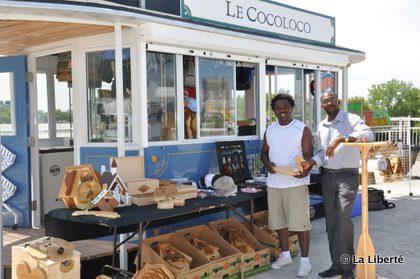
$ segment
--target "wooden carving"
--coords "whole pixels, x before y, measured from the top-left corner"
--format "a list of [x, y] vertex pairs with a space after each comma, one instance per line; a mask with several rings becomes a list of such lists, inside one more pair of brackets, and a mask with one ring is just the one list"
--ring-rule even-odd
[[18, 279], [47, 279], [47, 275], [46, 275], [45, 271], [38, 267], [31, 270], [29, 266], [25, 262], [21, 262], [17, 264], [16, 269], [16, 274]]
[[157, 246], [157, 253], [170, 265], [178, 269], [183, 270], [188, 270], [190, 269], [190, 265], [192, 261], [192, 258], [178, 250], [169, 243], [159, 243]]
[[226, 236], [225, 234], [225, 239], [240, 251], [243, 253], [251, 253], [256, 251], [256, 247], [254, 246], [252, 242], [249, 241], [239, 229], [235, 228], [228, 228]]
[[66, 206], [70, 208], [89, 209], [93, 207], [92, 201], [99, 193], [102, 189], [97, 175], [93, 170], [91, 165], [82, 165], [78, 166], [70, 166], [66, 168], [65, 175], [61, 187], [59, 194], [59, 198], [62, 199]]
[[201, 240], [197, 238], [192, 238], [191, 241], [192, 244], [200, 251], [211, 261], [219, 259], [221, 256], [219, 252], [219, 248], [217, 246], [211, 245], [205, 241]]

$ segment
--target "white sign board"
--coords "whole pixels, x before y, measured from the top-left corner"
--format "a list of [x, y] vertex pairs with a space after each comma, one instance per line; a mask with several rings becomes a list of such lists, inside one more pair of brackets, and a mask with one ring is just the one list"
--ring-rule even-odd
[[227, 26], [274, 35], [280, 35], [284, 37], [296, 38], [335, 45], [335, 18], [319, 14], [266, 0], [183, 0], [182, 7], [182, 17], [185, 18]]

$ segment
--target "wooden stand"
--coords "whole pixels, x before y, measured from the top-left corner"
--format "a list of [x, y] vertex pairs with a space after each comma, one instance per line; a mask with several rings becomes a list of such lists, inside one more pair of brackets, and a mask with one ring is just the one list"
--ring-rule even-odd
[[376, 268], [374, 263], [368, 263], [374, 258], [375, 254], [373, 243], [368, 231], [368, 177], [367, 162], [369, 150], [374, 147], [389, 145], [389, 143], [385, 142], [351, 142], [347, 143], [344, 143], [345, 146], [358, 147], [360, 148], [362, 159], [362, 231], [359, 240], [357, 248], [356, 259], [359, 262], [356, 266], [356, 279], [369, 279], [376, 278]]

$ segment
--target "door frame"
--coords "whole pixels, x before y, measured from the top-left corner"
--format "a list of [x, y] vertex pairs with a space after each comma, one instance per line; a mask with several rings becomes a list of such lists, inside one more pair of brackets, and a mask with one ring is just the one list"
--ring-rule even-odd
[[[28, 62], [28, 72], [31, 73], [31, 79], [28, 83], [29, 97], [29, 122], [30, 136], [32, 143], [30, 147], [31, 173], [31, 198], [32, 202], [36, 202], [36, 207], [31, 211], [32, 227], [37, 228], [42, 226], [41, 222], [42, 218], [41, 205], [42, 201], [40, 185], [40, 177], [41, 179], [40, 168], [39, 143], [37, 111], [38, 105], [38, 97], [36, 77], [36, 58], [68, 51], [72, 52], [72, 64], [74, 65], [73, 61], [74, 51], [74, 44], [64, 44], [61, 46], [46, 49], [48, 50], [30, 52], [27, 58]], [[56, 186], [60, 188], [60, 185]]]

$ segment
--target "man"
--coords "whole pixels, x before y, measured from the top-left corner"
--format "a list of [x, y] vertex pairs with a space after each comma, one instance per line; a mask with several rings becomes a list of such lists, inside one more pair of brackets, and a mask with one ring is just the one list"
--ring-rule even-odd
[[268, 172], [267, 187], [267, 198], [269, 215], [268, 220], [270, 228], [277, 231], [282, 252], [276, 262], [270, 266], [274, 269], [279, 269], [288, 264], [292, 263], [289, 247], [289, 231], [297, 231], [301, 249], [301, 257], [297, 276], [302, 277], [308, 276], [311, 270], [311, 265], [308, 257], [310, 238], [309, 195], [307, 186], [309, 182], [309, 168], [303, 172], [292, 176], [276, 173], [273, 167], [278, 166], [296, 168], [295, 156], [300, 156], [306, 159], [310, 159], [313, 155], [312, 136], [311, 131], [300, 121], [293, 119], [292, 115], [295, 104], [293, 99], [290, 95], [282, 94], [278, 94], [271, 100], [271, 107], [277, 117], [277, 121], [268, 127], [265, 133], [263, 145], [261, 153], [261, 159]]
[[321, 106], [328, 116], [319, 124], [317, 134], [317, 151], [315, 155], [312, 159], [302, 163], [303, 169], [306, 170], [311, 168], [315, 165], [321, 167], [321, 173], [322, 193], [329, 245], [329, 249], [332, 265], [329, 269], [319, 273], [319, 276], [324, 278], [333, 277], [340, 275], [344, 278], [354, 278], [354, 263], [339, 261], [344, 257], [352, 259], [354, 255], [354, 227], [351, 219], [351, 215], [359, 184], [359, 177], [358, 173], [360, 156], [358, 148], [345, 146], [341, 143], [348, 142], [352, 142], [366, 138], [369, 142], [373, 140], [373, 134], [370, 129], [359, 116], [340, 110], [338, 97], [331, 92], [326, 92], [321, 97]]

